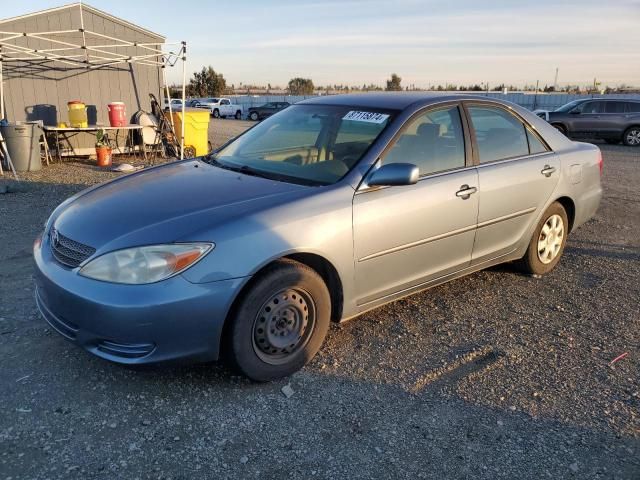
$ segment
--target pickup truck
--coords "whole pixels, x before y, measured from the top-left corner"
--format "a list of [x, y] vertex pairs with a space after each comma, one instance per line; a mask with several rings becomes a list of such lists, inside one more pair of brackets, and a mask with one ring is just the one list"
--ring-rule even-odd
[[242, 107], [236, 104], [232, 104], [230, 99], [226, 98], [206, 98], [199, 101], [196, 106], [199, 108], [205, 108], [209, 109], [213, 117], [218, 118], [234, 117], [237, 119], [242, 119]]

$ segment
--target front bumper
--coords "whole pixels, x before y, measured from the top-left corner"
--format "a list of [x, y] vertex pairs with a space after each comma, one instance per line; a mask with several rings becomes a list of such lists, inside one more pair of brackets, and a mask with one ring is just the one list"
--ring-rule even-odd
[[232, 302], [246, 279], [233, 279], [200, 284], [191, 283], [179, 275], [158, 283], [145, 285], [121, 285], [92, 280], [78, 275], [77, 270], [64, 267], [53, 258], [46, 236], [34, 249], [36, 269], [36, 303], [42, 315], [55, 330], [67, 339], [99, 357], [123, 364], [146, 364], [182, 359], [197, 361], [214, 360], [218, 358], [223, 325]]

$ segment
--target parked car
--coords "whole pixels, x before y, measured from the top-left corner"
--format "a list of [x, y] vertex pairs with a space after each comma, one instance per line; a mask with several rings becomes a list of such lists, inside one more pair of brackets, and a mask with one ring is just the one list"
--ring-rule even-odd
[[197, 106], [200, 108], [208, 108], [214, 118], [220, 118], [233, 117], [237, 119], [242, 119], [242, 107], [236, 104], [232, 104], [231, 100], [227, 98], [208, 98], [200, 101]]
[[527, 110], [510, 103], [472, 96], [381, 93], [318, 97], [298, 103], [260, 123], [209, 156], [154, 167], [88, 189], [65, 201], [52, 213], [34, 247], [37, 306], [44, 317], [58, 333], [99, 357], [125, 364], [143, 364], [177, 359], [214, 360], [221, 357], [253, 380], [266, 381], [289, 375], [307, 363], [321, 347], [330, 322], [350, 319], [373, 308], [424, 289], [503, 262], [516, 261], [525, 272], [541, 275], [553, 270], [561, 258], [568, 235], [594, 215], [601, 199], [602, 156], [597, 146], [572, 141]]
[[[180, 99], [172, 98], [170, 102], [172, 111], [173, 110], [177, 110], [182, 108], [182, 100]], [[165, 97], [163, 101], [164, 109], [169, 109], [169, 100]]]
[[622, 142], [628, 146], [640, 146], [640, 100], [629, 100], [600, 98], [575, 100], [551, 112], [540, 112], [539, 116], [545, 119], [565, 135], [574, 138], [604, 139], [607, 143], [616, 144]]
[[270, 102], [258, 107], [252, 107], [248, 109], [248, 118], [255, 121], [261, 120], [270, 116], [290, 106], [289, 102]]

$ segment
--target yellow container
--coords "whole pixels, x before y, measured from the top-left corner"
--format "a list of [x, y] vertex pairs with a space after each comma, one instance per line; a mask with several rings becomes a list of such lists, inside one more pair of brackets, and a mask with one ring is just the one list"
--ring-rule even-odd
[[[200, 156], [208, 154], [208, 133], [210, 117], [210, 112], [206, 109], [185, 109], [185, 122], [184, 143], [186, 152], [188, 148], [192, 148], [195, 152], [195, 156]], [[182, 126], [182, 111], [173, 111], [173, 120], [176, 137], [179, 144]]]
[[79, 101], [69, 101], [68, 104], [68, 111], [69, 123], [71, 127], [78, 128], [88, 128], [88, 123], [87, 108], [85, 104]]

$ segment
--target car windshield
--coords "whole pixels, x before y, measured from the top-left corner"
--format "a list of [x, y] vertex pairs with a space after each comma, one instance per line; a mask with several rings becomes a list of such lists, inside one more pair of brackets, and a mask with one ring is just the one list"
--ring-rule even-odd
[[583, 100], [575, 100], [573, 101], [568, 103], [554, 110], [556, 112], [568, 113], [570, 111], [578, 105], [583, 102], [585, 101]]
[[277, 180], [310, 185], [328, 185], [336, 182], [349, 172], [358, 162], [392, 119], [394, 111], [329, 105], [294, 105], [277, 113], [248, 131], [208, 158], [222, 167]]

